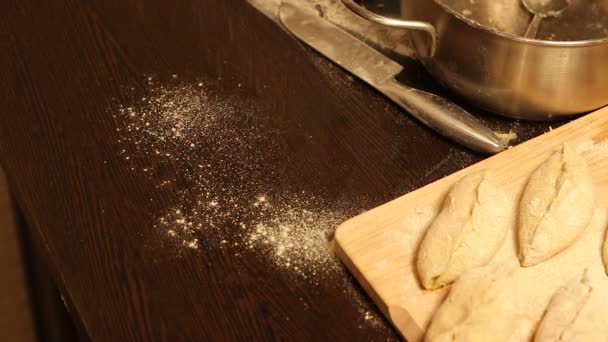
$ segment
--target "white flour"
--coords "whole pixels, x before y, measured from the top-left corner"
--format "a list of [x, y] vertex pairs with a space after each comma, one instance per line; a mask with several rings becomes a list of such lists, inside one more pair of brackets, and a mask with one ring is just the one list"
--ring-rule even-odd
[[236, 257], [257, 258], [271, 267], [281, 269], [294, 278], [319, 287], [330, 279], [341, 279], [340, 288], [352, 295], [362, 315], [361, 321], [372, 326], [383, 326], [382, 322], [344, 275], [344, 269], [331, 251], [329, 243], [336, 226], [355, 214], [352, 203], [343, 205], [333, 202], [330, 206], [321, 198], [285, 187], [275, 191], [267, 186], [268, 180], [286, 171], [263, 168], [266, 159], [278, 149], [274, 133], [259, 122], [264, 113], [258, 106], [239, 97], [228, 98], [215, 91], [213, 82], [182, 82], [177, 75], [167, 82], [160, 82], [152, 77], [147, 78], [145, 95], [120, 108], [114, 117], [123, 124], [117, 129], [119, 154], [131, 170], [150, 180], [158, 190], [168, 194], [167, 207], [155, 215], [154, 224], [166, 248], [174, 248], [177, 255], [196, 252], [202, 249], [222, 249]]
[[608, 157], [608, 140], [603, 141], [599, 143], [595, 143], [592, 139], [588, 138], [580, 142], [573, 147], [577, 153], [585, 153], [597, 157]]

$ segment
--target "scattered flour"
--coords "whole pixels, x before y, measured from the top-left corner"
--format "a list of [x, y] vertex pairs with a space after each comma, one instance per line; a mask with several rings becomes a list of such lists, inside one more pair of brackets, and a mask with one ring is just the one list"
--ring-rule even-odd
[[608, 157], [608, 139], [598, 143], [596, 143], [591, 139], [586, 139], [576, 144], [574, 148], [577, 153], [583, 153], [588, 154], [595, 157]]
[[335, 227], [348, 218], [330, 211], [325, 212], [313, 211], [288, 205], [280, 210], [269, 218], [256, 223], [252, 230], [247, 235], [247, 247], [264, 250], [276, 265], [296, 272], [305, 278], [310, 276], [317, 277], [319, 272], [325, 272], [325, 268], [338, 267], [328, 245]]
[[290, 191], [289, 186], [277, 190], [267, 185], [286, 170], [269, 170], [261, 166], [278, 148], [274, 134], [259, 121], [265, 114], [262, 108], [240, 97], [226, 97], [212, 81], [182, 82], [176, 74], [162, 82], [147, 76], [145, 94], [120, 107], [114, 117], [121, 123], [117, 129], [119, 155], [132, 170], [149, 179], [159, 191], [166, 193], [168, 206], [154, 218], [155, 226], [167, 246], [175, 248], [178, 254], [191, 252], [202, 249], [217, 248], [232, 252], [236, 256], [260, 258], [265, 262], [313, 285], [338, 277], [345, 292], [352, 294], [362, 313], [362, 321], [373, 326], [383, 326], [381, 318], [370, 310], [370, 305], [353, 287], [351, 281], [344, 276], [344, 268], [334, 255], [329, 245], [336, 226], [356, 213], [352, 205], [328, 204], [326, 200], [301, 191]]

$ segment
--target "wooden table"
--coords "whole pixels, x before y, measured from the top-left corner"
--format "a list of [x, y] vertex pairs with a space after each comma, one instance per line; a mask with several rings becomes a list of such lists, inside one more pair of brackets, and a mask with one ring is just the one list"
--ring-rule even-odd
[[[202, 340], [393, 340], [398, 336], [379, 316], [347, 272], [337, 264], [319, 271], [319, 275], [298, 273], [273, 263], [263, 251], [249, 245], [243, 229], [260, 219], [242, 208], [262, 193], [278, 206], [295, 197], [306, 209], [339, 212], [338, 218], [347, 218], [458, 170], [482, 158], [434, 134], [365, 85], [357, 81], [292, 38], [278, 26], [242, 0], [169, 1], [117, 0], [7, 1], [1, 5], [0, 106], [0, 159], [16, 201], [77, 324], [95, 341], [150, 340], [189, 341]], [[247, 132], [242, 138], [255, 137], [251, 152], [217, 148], [204, 141], [192, 141], [192, 151], [176, 151], [174, 156], [149, 153], [127, 128], [133, 121], [124, 111], [157, 88], [200, 84], [214, 95], [232, 115], [244, 113], [213, 132]], [[238, 192], [239, 222], [216, 220], [213, 228], [196, 230], [188, 237], [197, 240], [195, 249], [170, 239], [162, 222], [176, 206], [199, 202], [204, 172], [191, 176], [197, 157], [204, 161], [207, 173], [224, 187]], [[548, 130], [549, 124], [520, 123], [487, 115], [472, 108], [493, 130], [516, 130], [521, 141]], [[426, 89], [439, 89], [415, 61], [404, 59], [407, 68], [402, 80]], [[213, 218], [211, 211], [197, 214]]]

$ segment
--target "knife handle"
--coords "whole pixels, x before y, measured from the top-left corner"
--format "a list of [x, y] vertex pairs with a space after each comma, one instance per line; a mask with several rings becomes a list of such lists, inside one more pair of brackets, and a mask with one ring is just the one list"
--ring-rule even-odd
[[504, 145], [493, 132], [465, 110], [454, 103], [444, 98], [427, 92], [402, 85], [394, 79], [390, 79], [377, 85], [376, 88], [385, 95], [399, 105], [424, 124], [440, 134], [469, 148], [479, 152], [494, 154], [506, 149]]

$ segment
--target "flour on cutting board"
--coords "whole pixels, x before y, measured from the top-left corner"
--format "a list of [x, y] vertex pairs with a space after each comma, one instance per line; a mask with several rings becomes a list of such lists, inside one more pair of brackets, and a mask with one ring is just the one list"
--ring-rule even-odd
[[587, 138], [574, 146], [574, 150], [578, 153], [585, 153], [592, 156], [599, 157], [608, 157], [608, 140], [605, 140], [598, 143], [594, 142], [591, 138]]
[[[439, 211], [439, 207], [433, 207], [429, 206], [427, 207], [413, 208], [404, 213], [402, 220], [393, 225], [383, 233], [383, 241], [385, 245], [396, 244], [401, 251], [416, 251], [425, 231], [431, 223]], [[412, 289], [416, 289], [420, 287], [416, 274], [409, 272], [398, 272], [398, 282], [400, 283], [404, 293], [408, 293]], [[375, 265], [376, 271], [381, 272], [388, 267], [393, 267], [394, 262], [401, 263], [406, 262], [409, 258], [402, 255], [394, 256], [387, 256], [390, 260], [383, 258], [378, 260]], [[407, 268], [404, 265], [403, 269]]]
[[424, 231], [432, 221], [436, 215], [438, 209], [431, 207], [425, 207], [421, 208], [417, 208], [411, 209], [408, 213], [404, 214], [404, 218], [400, 224], [394, 226], [394, 229], [391, 229], [384, 232], [384, 237], [388, 244], [389, 243], [396, 242], [404, 245], [408, 249], [416, 247], [420, 241], [421, 237], [421, 231]]

